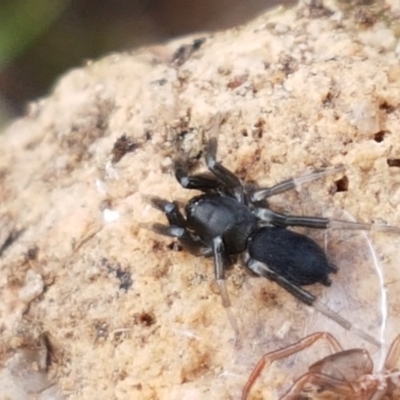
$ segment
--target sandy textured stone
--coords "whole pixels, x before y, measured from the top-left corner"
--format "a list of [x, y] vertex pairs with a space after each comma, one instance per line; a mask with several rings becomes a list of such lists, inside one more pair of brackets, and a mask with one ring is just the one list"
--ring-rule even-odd
[[[232, 331], [213, 278], [212, 261], [194, 257], [179, 250], [172, 239], [158, 236], [142, 227], [144, 223], [165, 222], [164, 216], [145, 202], [144, 194], [185, 201], [195, 194], [180, 188], [172, 173], [172, 160], [182, 154], [204, 169], [201, 153], [210, 120], [218, 113], [226, 119], [220, 129], [218, 158], [242, 179], [266, 185], [322, 167], [344, 164], [346, 172], [308, 185], [270, 201], [274, 209], [299, 214], [322, 215], [400, 225], [400, 137], [399, 9], [395, 2], [376, 4], [359, 17], [357, 9], [327, 1], [323, 8], [310, 1], [295, 8], [274, 10], [243, 26], [224, 32], [187, 38], [129, 53], [115, 54], [72, 71], [60, 79], [51, 95], [32, 104], [26, 116], [13, 123], [0, 138], [0, 204], [1, 238], [0, 277], [1, 383], [18, 376], [17, 356], [23, 351], [47, 348], [51, 362], [26, 373], [28, 383], [14, 388], [15, 398], [29, 398], [110, 399], [236, 399], [260, 354], [286, 345], [316, 330], [328, 330], [346, 347], [367, 347], [378, 361], [400, 328], [399, 236], [378, 232], [367, 236], [352, 232], [306, 233], [319, 240], [339, 269], [331, 288], [310, 287], [321, 300], [363, 330], [386, 342], [381, 352], [299, 302], [270, 281], [248, 276], [239, 265], [228, 274], [227, 284], [241, 332], [242, 344], [234, 347]], [[273, 366], [263, 376], [250, 398], [274, 399], [288, 388], [292, 379], [328, 350], [322, 346]], [[37, 390], [37, 371], [47, 369], [53, 389]], [[50, 344], [36, 345], [41, 334], [45, 334]], [[388, 323], [382, 332], [382, 312], [388, 312]], [[33, 285], [28, 296], [20, 296], [27, 284]], [[389, 304], [382, 303], [385, 282]], [[201, 45], [193, 39], [206, 38]]]

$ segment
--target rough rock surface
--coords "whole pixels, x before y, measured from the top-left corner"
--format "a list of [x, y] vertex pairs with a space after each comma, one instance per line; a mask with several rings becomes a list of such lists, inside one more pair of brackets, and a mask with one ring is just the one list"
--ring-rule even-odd
[[[308, 1], [295, 8], [274, 10], [241, 27], [224, 32], [193, 37], [129, 53], [112, 55], [72, 71], [61, 79], [50, 96], [31, 105], [26, 116], [12, 124], [0, 138], [0, 357], [1, 365], [0, 380], [5, 398], [134, 399], [236, 399], [260, 354], [286, 345], [316, 330], [330, 330], [346, 348], [366, 346], [377, 360], [400, 329], [399, 236], [380, 232], [366, 236], [360, 233], [339, 232], [316, 235], [339, 268], [331, 288], [310, 287], [324, 302], [365, 331], [386, 342], [380, 351], [298, 301], [273, 283], [247, 275], [239, 265], [228, 274], [227, 284], [241, 332], [241, 344], [234, 345], [233, 334], [214, 281], [212, 261], [194, 257], [180, 250], [173, 240], [144, 229], [143, 223], [164, 222], [164, 216], [145, 202], [144, 194], [185, 201], [194, 194], [179, 187], [172, 173], [172, 160], [180, 153], [204, 170], [201, 152], [211, 119], [218, 113], [226, 120], [220, 128], [218, 158], [242, 179], [267, 186], [315, 168], [344, 164], [345, 173], [318, 181], [272, 200], [273, 208], [286, 212], [379, 222], [400, 226], [400, 40], [399, 9], [394, 1], [354, 7], [342, 3]], [[290, 387], [290, 382], [320, 355], [316, 352], [305, 352], [266, 371], [250, 398], [275, 398]], [[385, 310], [389, 316], [382, 334], [381, 327]], [[383, 303], [383, 281], [389, 298]]]

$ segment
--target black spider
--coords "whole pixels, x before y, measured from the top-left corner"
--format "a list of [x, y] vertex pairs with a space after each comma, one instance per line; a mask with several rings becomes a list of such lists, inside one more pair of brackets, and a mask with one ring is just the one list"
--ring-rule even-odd
[[175, 162], [175, 175], [179, 183], [186, 189], [196, 189], [202, 191], [203, 195], [193, 197], [185, 206], [186, 219], [181, 213], [177, 204], [157, 197], [149, 197], [151, 204], [166, 214], [169, 225], [153, 224], [152, 229], [160, 234], [176, 238], [186, 250], [195, 255], [214, 258], [215, 277], [220, 289], [224, 305], [227, 309], [233, 327], [237, 332], [237, 325], [229, 310], [230, 300], [226, 289], [224, 272], [236, 259], [236, 255], [243, 254], [243, 260], [248, 269], [258, 276], [263, 276], [274, 281], [304, 303], [313, 307], [334, 320], [346, 329], [351, 329], [354, 333], [371, 342], [377, 344], [375, 339], [354, 327], [347, 321], [318, 301], [315, 296], [300, 286], [318, 283], [328, 286], [332, 283], [328, 275], [337, 271], [336, 267], [330, 263], [323, 249], [314, 241], [308, 237], [287, 229], [288, 226], [300, 226], [321, 229], [333, 228], [348, 229], [369, 229], [373, 226], [382, 230], [400, 232], [400, 228], [384, 225], [363, 224], [318, 217], [283, 215], [268, 208], [267, 198], [287, 191], [307, 182], [342, 171], [342, 167], [319, 170], [306, 175], [284, 181], [272, 187], [261, 189], [242, 184], [235, 175], [216, 160], [217, 141], [214, 136], [208, 141], [205, 151], [205, 161], [211, 174], [203, 174], [189, 175], [186, 165], [181, 161]]

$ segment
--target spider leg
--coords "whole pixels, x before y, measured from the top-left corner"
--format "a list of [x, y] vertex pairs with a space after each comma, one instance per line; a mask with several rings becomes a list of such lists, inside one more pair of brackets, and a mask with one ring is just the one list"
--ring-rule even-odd
[[196, 189], [202, 191], [206, 193], [217, 189], [222, 186], [219, 181], [214, 175], [208, 174], [201, 174], [189, 175], [188, 169], [185, 164], [183, 160], [175, 160], [174, 167], [175, 172], [175, 176], [178, 181], [183, 188], [188, 189]]
[[347, 320], [317, 300], [316, 296], [315, 296], [301, 287], [291, 282], [287, 279], [279, 275], [265, 264], [259, 261], [250, 258], [246, 263], [247, 268], [257, 275], [265, 277], [275, 282], [286, 290], [299, 300], [308, 305], [313, 307], [322, 314], [333, 320], [345, 329], [352, 332], [359, 337], [379, 347], [380, 347], [380, 343], [376, 339], [354, 326]]
[[400, 335], [398, 335], [394, 340], [391, 345], [386, 358], [385, 363], [385, 370], [387, 371], [391, 371], [395, 369], [400, 358]]
[[205, 160], [208, 168], [217, 178], [226, 189], [232, 190], [236, 198], [240, 203], [244, 203], [244, 199], [243, 188], [241, 183], [238, 177], [216, 160], [217, 146], [217, 137], [211, 137], [208, 142], [206, 146], [205, 153]]
[[400, 233], [400, 227], [393, 226], [389, 225], [369, 223], [363, 223], [339, 220], [320, 217], [306, 216], [295, 216], [278, 213], [266, 208], [256, 208], [252, 211], [257, 217], [264, 221], [277, 226], [299, 226], [320, 229], [332, 229], [355, 230], [373, 230], [397, 233]]
[[367, 350], [360, 348], [354, 348], [344, 351], [336, 352], [321, 359], [308, 367], [309, 372], [298, 379], [287, 393], [281, 400], [297, 399], [305, 384], [310, 383], [319, 386], [319, 390], [326, 391], [344, 396], [347, 399], [363, 399], [376, 400], [384, 398], [388, 388], [387, 371], [383, 371], [382, 377], [379, 378], [371, 376], [373, 372], [373, 362]]
[[[250, 376], [243, 389], [241, 400], [246, 400], [249, 393], [254, 383], [261, 373], [265, 366], [270, 364], [275, 361], [288, 357], [312, 346], [316, 342], [321, 339], [327, 340], [333, 354], [334, 353], [339, 352], [343, 350], [337, 340], [330, 334], [326, 332], [316, 332], [305, 337], [295, 343], [280, 349], [264, 354], [257, 364]], [[292, 393], [293, 386], [289, 392]], [[299, 391], [294, 392], [299, 394]], [[303, 384], [301, 388], [305, 385]]]
[[175, 202], [170, 202], [167, 200], [160, 198], [156, 196], [146, 196], [145, 198], [152, 206], [165, 214], [167, 218], [170, 225], [175, 225], [181, 227], [186, 227], [186, 221]]
[[229, 320], [235, 332], [235, 343], [239, 336], [239, 331], [237, 323], [235, 318], [232, 313], [230, 308], [231, 304], [225, 282], [225, 273], [226, 257], [224, 244], [222, 239], [219, 235], [213, 239], [212, 245], [212, 249], [214, 257], [214, 266], [215, 278], [217, 283], [219, 287], [223, 305], [227, 312]]
[[328, 168], [321, 170], [315, 170], [309, 174], [300, 176], [293, 178], [287, 180], [279, 183], [269, 188], [258, 189], [254, 191], [251, 195], [251, 201], [255, 203], [268, 198], [276, 195], [282, 193], [286, 192], [302, 185], [305, 183], [311, 182], [329, 175], [333, 175], [339, 172], [343, 172], [345, 168], [341, 165], [337, 167]]
[[300, 395], [304, 388], [305, 384], [311, 384], [327, 390], [331, 389], [336, 395], [346, 396], [347, 399], [358, 398], [357, 394], [351, 384], [346, 381], [342, 381], [320, 373], [313, 372], [309, 372], [300, 377], [296, 381], [286, 394], [283, 395], [279, 400], [295, 400], [300, 398]]
[[293, 189], [305, 183], [307, 183], [323, 177], [335, 174], [344, 171], [344, 166], [336, 166], [338, 167], [333, 167], [322, 170], [317, 170], [305, 175], [289, 179], [279, 183], [269, 188], [263, 188], [255, 190], [251, 195], [251, 201], [256, 203], [267, 198]]
[[210, 248], [206, 247], [199, 241], [198, 237], [193, 235], [184, 228], [177, 226], [173, 225], [169, 225], [169, 226], [157, 223], [155, 223], [145, 227], [161, 235], [168, 236], [173, 238], [177, 238], [185, 250], [196, 256], [211, 257], [212, 253]]
[[157, 233], [166, 236], [177, 238], [184, 248], [192, 254], [199, 256], [212, 256], [212, 249], [204, 245], [196, 235], [194, 235], [187, 230], [187, 226], [186, 220], [180, 211], [176, 203], [165, 200], [155, 196], [147, 196], [146, 198], [152, 206], [163, 212], [166, 216], [170, 225], [168, 226], [156, 223], [151, 225], [150, 228]]
[[175, 176], [181, 186], [187, 189], [195, 189], [200, 190], [206, 193], [220, 189], [224, 189], [231, 190], [239, 202], [244, 203], [243, 187], [239, 179], [229, 170], [220, 163], [216, 161], [217, 145], [217, 141], [216, 137], [212, 137], [208, 142], [205, 149], [205, 160], [208, 168], [212, 174], [198, 174], [190, 175], [184, 161], [179, 159], [175, 160], [174, 166]]

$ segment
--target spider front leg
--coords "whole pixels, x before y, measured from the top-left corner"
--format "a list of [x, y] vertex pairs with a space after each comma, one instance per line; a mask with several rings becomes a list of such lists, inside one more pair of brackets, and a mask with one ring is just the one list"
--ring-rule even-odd
[[157, 233], [166, 236], [177, 238], [184, 248], [192, 254], [198, 256], [203, 256], [207, 257], [212, 255], [212, 250], [204, 245], [199, 238], [188, 231], [186, 226], [187, 224], [186, 220], [180, 211], [176, 203], [171, 202], [155, 196], [148, 196], [147, 199], [153, 207], [163, 212], [169, 221], [169, 226], [157, 223], [151, 225], [151, 229]]
[[243, 188], [239, 179], [229, 170], [216, 160], [217, 146], [217, 139], [214, 137], [207, 142], [205, 149], [205, 160], [208, 168], [211, 173], [205, 173], [190, 175], [184, 160], [179, 159], [175, 160], [174, 166], [175, 176], [181, 186], [187, 189], [196, 189], [206, 193], [218, 190], [218, 189], [231, 191], [240, 203], [244, 202]]
[[243, 389], [241, 399], [246, 400], [250, 391], [256, 380], [260, 375], [265, 366], [269, 365], [273, 362], [290, 356], [312, 346], [317, 341], [322, 339], [327, 341], [333, 354], [343, 350], [337, 340], [330, 334], [325, 332], [317, 332], [306, 337], [293, 344], [278, 350], [267, 353], [263, 355], [252, 372]]
[[241, 183], [238, 177], [228, 169], [216, 160], [217, 148], [217, 137], [211, 137], [208, 142], [206, 146], [205, 153], [205, 160], [208, 168], [218, 179], [225, 188], [232, 191], [235, 197], [239, 203], [244, 203], [244, 199], [243, 188]]
[[202, 191], [206, 193], [212, 191], [214, 191], [221, 187], [221, 184], [217, 178], [209, 173], [205, 174], [206, 173], [190, 175], [188, 169], [184, 161], [180, 159], [177, 160], [175, 160], [174, 166], [175, 176], [178, 181], [183, 188], [188, 189], [194, 189]]

